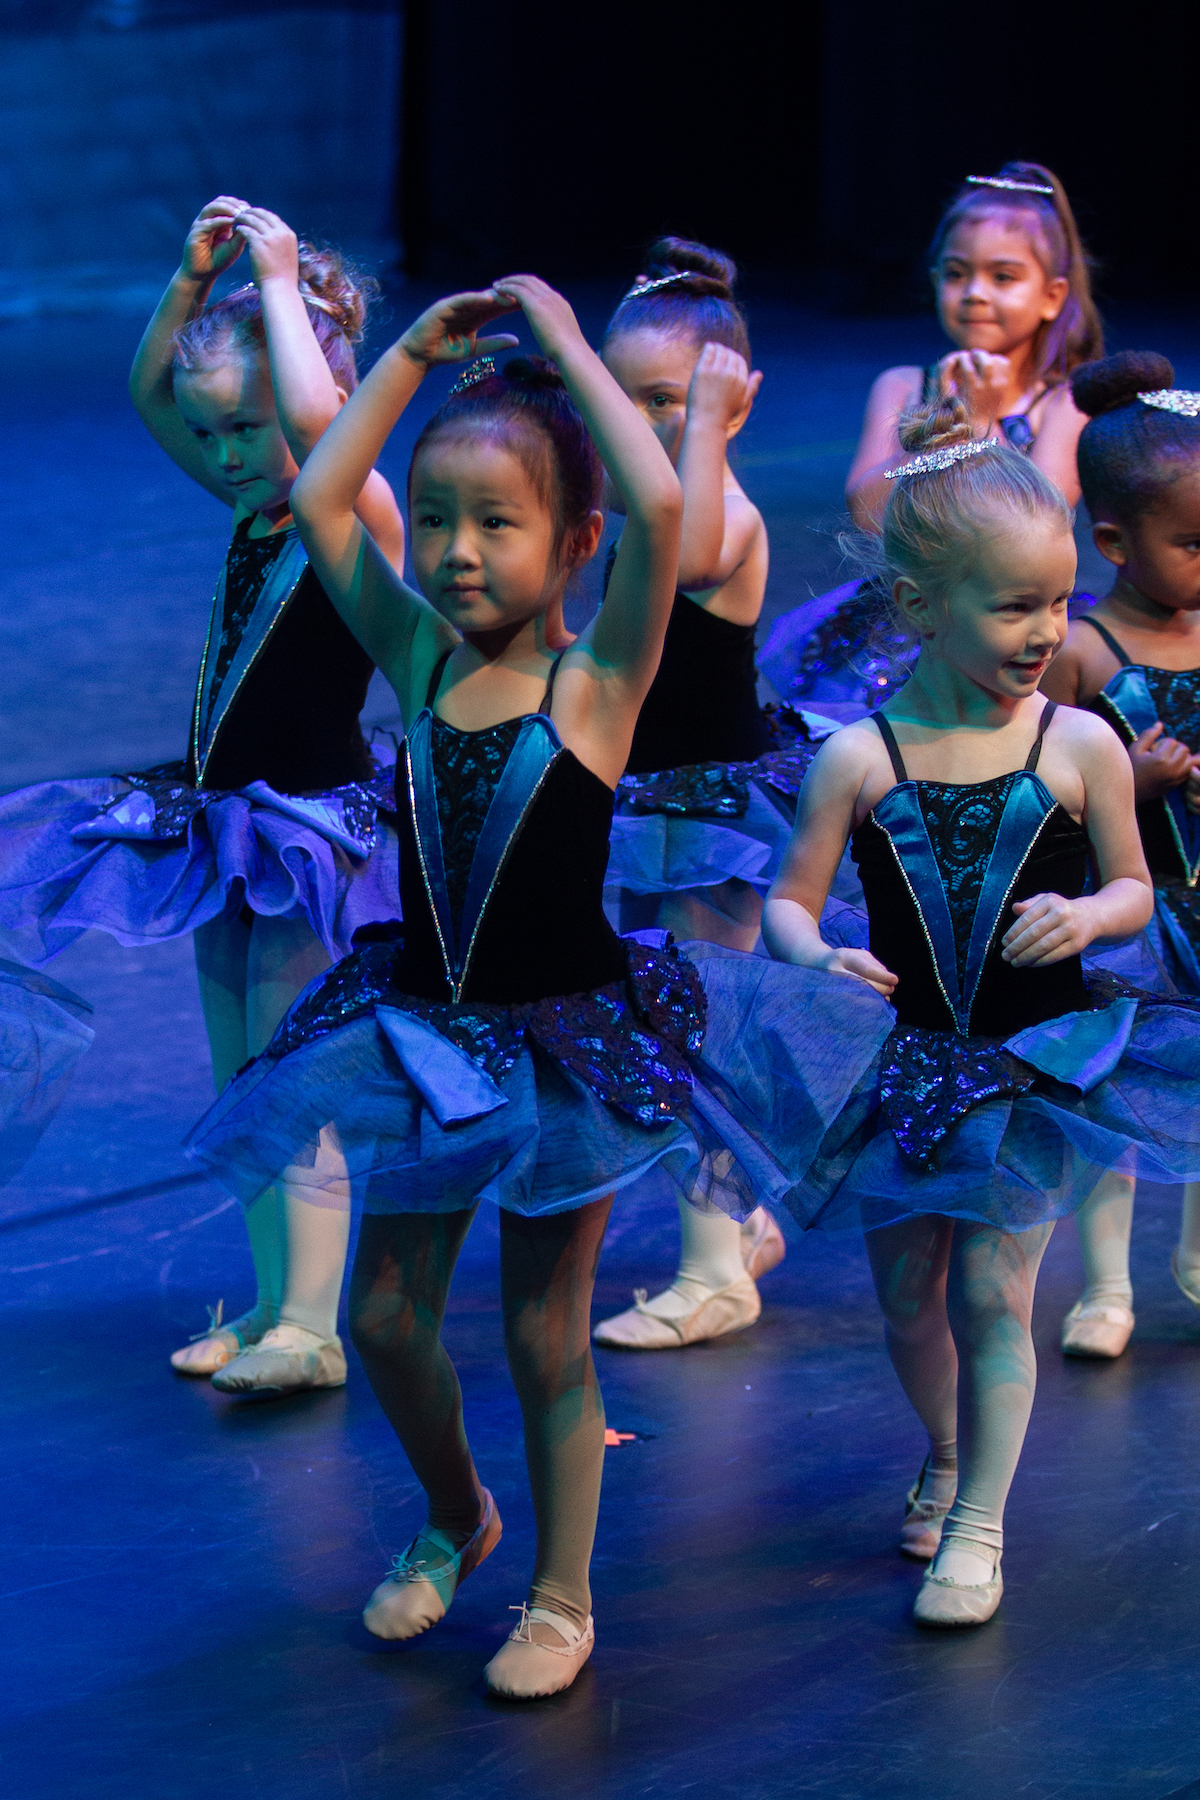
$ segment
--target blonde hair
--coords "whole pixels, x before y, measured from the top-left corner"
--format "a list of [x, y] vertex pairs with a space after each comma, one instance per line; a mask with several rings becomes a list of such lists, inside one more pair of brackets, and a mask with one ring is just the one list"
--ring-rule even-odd
[[[898, 578], [906, 578], [923, 591], [940, 598], [967, 574], [982, 545], [1007, 523], [1045, 517], [1070, 532], [1075, 514], [1059, 489], [1034, 463], [1004, 442], [999, 441], [947, 467], [906, 476], [901, 472], [893, 482], [883, 521], [878, 571], [891, 587]], [[908, 453], [925, 454], [973, 440], [969, 412], [961, 397], [949, 395], [933, 403], [910, 410], [899, 421], [900, 443]]]

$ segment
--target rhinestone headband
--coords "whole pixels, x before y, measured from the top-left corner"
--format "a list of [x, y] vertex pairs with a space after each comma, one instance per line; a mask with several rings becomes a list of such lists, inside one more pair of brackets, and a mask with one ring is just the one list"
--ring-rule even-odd
[[1028, 192], [1053, 197], [1054, 189], [1048, 185], [1030, 182], [1025, 182], [1001, 176], [981, 177], [969, 176], [965, 179], [969, 185], [984, 186], [996, 189], [1019, 192]]
[[991, 448], [999, 448], [999, 439], [993, 437], [980, 441], [972, 441], [945, 446], [930, 453], [918, 456], [908, 463], [894, 469], [885, 471], [885, 479], [892, 480], [941, 471]]
[[449, 398], [459, 394], [482, 382], [492, 379], [497, 374], [494, 359], [488, 355], [474, 360], [449, 390]]
[[653, 280], [636, 283], [623, 297], [621, 304], [635, 297], [641, 297], [671, 285], [704, 275], [702, 271], [694, 270], [676, 272], [667, 276]]
[[1142, 403], [1156, 409], [1191, 418], [1200, 416], [1200, 392], [1177, 389], [1165, 389], [1139, 393], [1137, 397]]

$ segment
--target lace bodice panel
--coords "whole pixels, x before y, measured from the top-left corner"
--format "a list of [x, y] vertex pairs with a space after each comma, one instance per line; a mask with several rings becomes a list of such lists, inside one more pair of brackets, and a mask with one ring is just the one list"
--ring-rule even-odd
[[960, 986], [964, 986], [967, 954], [978, 903], [1003, 811], [1016, 776], [1007, 774], [988, 782], [967, 786], [926, 781], [915, 783], [921, 812], [949, 902]]
[[519, 716], [478, 732], [461, 731], [435, 716], [432, 722], [432, 749], [443, 860], [452, 921], [458, 935], [475, 848], [494, 795], [523, 722]]

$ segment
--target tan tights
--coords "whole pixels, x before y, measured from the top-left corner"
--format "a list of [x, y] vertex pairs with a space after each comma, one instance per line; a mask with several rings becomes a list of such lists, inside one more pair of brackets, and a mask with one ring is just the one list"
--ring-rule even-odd
[[[523, 1415], [525, 1446], [537, 1533], [537, 1555], [528, 1604], [547, 1608], [582, 1629], [592, 1608], [588, 1572], [596, 1525], [604, 1452], [605, 1413], [589, 1347], [592, 1288], [612, 1201], [611, 1196], [568, 1212], [532, 1219], [501, 1211], [501, 1297], [508, 1362]], [[452, 1273], [475, 1209], [443, 1214], [366, 1215], [350, 1281], [350, 1329], [374, 1391], [428, 1497], [428, 1522], [461, 1544], [473, 1534], [482, 1516], [481, 1486], [465, 1435], [459, 1378], [440, 1338]]]

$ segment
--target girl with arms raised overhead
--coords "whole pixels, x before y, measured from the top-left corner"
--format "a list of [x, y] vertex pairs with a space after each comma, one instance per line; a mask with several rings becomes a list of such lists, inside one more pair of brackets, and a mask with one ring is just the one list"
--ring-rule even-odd
[[[1056, 175], [1039, 164], [1011, 161], [996, 176], [968, 177], [941, 218], [930, 247], [929, 266], [941, 326], [956, 348], [925, 369], [909, 364], [887, 369], [876, 379], [868, 399], [859, 445], [847, 479], [846, 502], [858, 527], [876, 532], [887, 496], [886, 471], [903, 460], [897, 420], [910, 409], [944, 395], [958, 397], [967, 409], [972, 436], [979, 442], [994, 434], [1031, 459], [1074, 504], [1079, 494], [1074, 452], [1085, 418], [1071, 399], [1070, 376], [1079, 365], [1103, 354], [1103, 330], [1091, 293], [1087, 259], [1067, 195]], [[811, 697], [877, 704], [907, 672], [903, 641], [877, 628], [877, 596], [869, 583], [853, 583], [803, 604], [776, 622], [760, 664], [779, 692], [791, 701]]]
[[[356, 925], [397, 916], [393, 838], [376, 816], [383, 792], [357, 722], [373, 666], [329, 602], [292, 524], [289, 495], [300, 465], [356, 383], [354, 349], [365, 311], [362, 287], [336, 254], [304, 247], [277, 215], [223, 196], [204, 208], [189, 233], [181, 264], [146, 331], [131, 371], [131, 395], [149, 429], [182, 469], [233, 511], [233, 539], [217, 591], [198, 680], [188, 755], [183, 763], [110, 778], [55, 783], [7, 796], [0, 804], [0, 926], [37, 928], [49, 955], [90, 927], [105, 930], [125, 945], [143, 945], [192, 932], [217, 1089], [265, 1043], [305, 983], [347, 948]], [[251, 1311], [226, 1323], [217, 1304], [213, 1329], [172, 1356], [174, 1367], [234, 1392], [336, 1385], [346, 1376], [335, 1320], [347, 1241], [343, 1216], [289, 1202], [270, 1188], [246, 1212], [258, 1292]], [[403, 561], [403, 527], [387, 483], [368, 469], [354, 502], [385, 557]], [[253, 283], [210, 305], [213, 283], [248, 248]]]
[[[1174, 371], [1165, 356], [1128, 351], [1077, 371], [1072, 383], [1076, 405], [1089, 417], [1079, 442], [1079, 473], [1097, 547], [1117, 571], [1110, 593], [1071, 625], [1065, 647], [1043, 679], [1042, 688], [1051, 698], [1100, 713], [1124, 740], [1131, 760], [1140, 836], [1155, 890], [1155, 910], [1146, 934], [1177, 989], [1200, 996], [1200, 395], [1174, 387]], [[1077, 1216], [1086, 1280], [1085, 1292], [1063, 1323], [1063, 1347], [1071, 1354], [1113, 1358], [1125, 1349], [1134, 1325], [1128, 1256], [1133, 1204], [1133, 1178], [1114, 1175]], [[1186, 1190], [1181, 1237], [1171, 1264], [1176, 1280], [1188, 1300], [1200, 1307], [1200, 1189]], [[1110, 961], [1119, 972], [1124, 957]]]
[[[764, 911], [764, 933], [772, 953], [845, 985], [846, 1023], [836, 1043], [845, 1098], [804, 1178], [813, 1223], [859, 1209], [896, 1371], [930, 1439], [927, 1461], [908, 1499], [901, 1548], [932, 1563], [915, 1605], [917, 1619], [932, 1626], [982, 1623], [999, 1604], [1003, 1511], [1031, 1408], [1036, 1368], [1029, 1327], [1036, 1273], [1055, 1219], [1081, 1205], [1112, 1170], [1179, 1181], [1200, 1172], [1200, 1010], [1129, 990], [1111, 976], [1083, 976], [1082, 951], [1139, 932], [1152, 912], [1152, 893], [1137, 831], [1130, 761], [1110, 728], [1085, 712], [1047, 702], [1037, 687], [1065, 637], [1076, 563], [1070, 507], [1039, 467], [1005, 443], [976, 439], [969, 407], [955, 395], [901, 422], [901, 446], [913, 459], [897, 469], [882, 526], [883, 579], [920, 650], [911, 680], [872, 717], [838, 731], [820, 751], [803, 789], [793, 844]], [[823, 941], [817, 920], [848, 837], [860, 872], [870, 924], [870, 949], [834, 949]], [[896, 1021], [880, 1054], [870, 1038], [862, 1002], [873, 998]], [[1087, 893], [1089, 854], [1098, 871]]]

